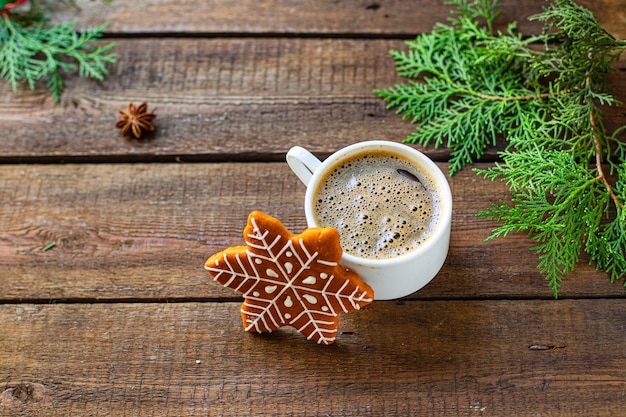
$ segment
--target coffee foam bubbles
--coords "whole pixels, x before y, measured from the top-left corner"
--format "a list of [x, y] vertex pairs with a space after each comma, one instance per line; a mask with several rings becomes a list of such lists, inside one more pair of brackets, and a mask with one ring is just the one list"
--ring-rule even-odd
[[355, 256], [372, 259], [387, 259], [408, 253], [416, 249], [428, 239], [438, 221], [439, 213], [439, 200], [434, 181], [415, 164], [400, 155], [384, 152], [357, 155], [331, 169], [316, 190], [314, 201], [317, 224], [323, 227], [334, 227], [340, 232], [342, 248], [348, 253]]

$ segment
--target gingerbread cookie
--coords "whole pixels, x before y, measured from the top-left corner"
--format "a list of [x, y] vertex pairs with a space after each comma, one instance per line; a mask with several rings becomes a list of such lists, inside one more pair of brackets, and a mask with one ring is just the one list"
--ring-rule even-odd
[[206, 269], [218, 283], [241, 292], [245, 299], [241, 309], [243, 324], [246, 331], [255, 332], [270, 332], [284, 326], [292, 326], [307, 337], [321, 344], [330, 344], [334, 342], [338, 328], [338, 313], [357, 310], [373, 301], [374, 297], [373, 290], [353, 271], [344, 268], [338, 263], [342, 255], [338, 232], [331, 228], [310, 228], [298, 235], [291, 234], [277, 219], [263, 213], [256, 211], [250, 214], [243, 236], [248, 246], [232, 247], [210, 257], [205, 264]]

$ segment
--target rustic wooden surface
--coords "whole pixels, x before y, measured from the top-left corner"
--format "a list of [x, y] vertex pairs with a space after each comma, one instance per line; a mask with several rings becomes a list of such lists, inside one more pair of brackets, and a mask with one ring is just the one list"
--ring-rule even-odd
[[[12, 92], [5, 82], [0, 84], [0, 416], [554, 416], [626, 416], [626, 309], [623, 282], [612, 283], [584, 259], [565, 280], [557, 301], [538, 272], [531, 241], [520, 235], [483, 243], [495, 224], [474, 215], [508, 194], [504, 184], [482, 181], [468, 168], [450, 179], [455, 205], [450, 253], [441, 273], [422, 290], [401, 300], [380, 302], [341, 317], [338, 341], [331, 347], [318, 346], [289, 329], [262, 336], [246, 334], [240, 326], [240, 295], [211, 282], [202, 265], [210, 254], [240, 243], [247, 213], [257, 208], [276, 216], [295, 232], [305, 228], [303, 208], [304, 187], [284, 164], [284, 153], [295, 144], [306, 146], [322, 158], [347, 144], [366, 139], [400, 141], [415, 128], [388, 109], [371, 91], [399, 82], [387, 52], [446, 18], [449, 10], [440, 0], [390, 1], [235, 1], [143, 0], [107, 3], [78, 0], [81, 11], [66, 9], [55, 20], [78, 18], [83, 26], [110, 22], [106, 38], [117, 43], [118, 62], [103, 83], [70, 77], [59, 105], [44, 88]], [[157, 132], [145, 142], [122, 139], [114, 127], [118, 111], [132, 101], [158, 107]], [[581, 1], [613, 35], [626, 39], [626, 0]], [[540, 11], [544, 1], [501, 0], [505, 14], [497, 24], [503, 29], [509, 20], [519, 20], [522, 31], [535, 34], [538, 28], [524, 19]], [[620, 60], [609, 82], [619, 99], [626, 101], [626, 59]], [[626, 125], [626, 106], [607, 112], [608, 126]], [[424, 150], [446, 171], [446, 150]], [[493, 148], [478, 166], [485, 167], [498, 157]]]

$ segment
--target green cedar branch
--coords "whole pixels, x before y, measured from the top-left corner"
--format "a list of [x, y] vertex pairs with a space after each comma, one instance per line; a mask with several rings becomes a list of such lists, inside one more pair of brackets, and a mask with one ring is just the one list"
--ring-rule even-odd
[[511, 194], [510, 202], [502, 201], [479, 215], [500, 223], [489, 239], [504, 237], [513, 232], [526, 233], [537, 244], [532, 248], [539, 256], [538, 266], [556, 297], [564, 276], [573, 270], [582, 252], [588, 253], [592, 262], [610, 275], [612, 282], [626, 276], [626, 185], [626, 145], [623, 139], [626, 125], [607, 133], [602, 121], [602, 107], [618, 105], [619, 101], [607, 90], [606, 77], [613, 69], [612, 65], [626, 49], [626, 42], [616, 39], [600, 26], [591, 12], [570, 0], [554, 0], [539, 14], [529, 19], [546, 23], [541, 35], [525, 37], [516, 32], [516, 23], [510, 23], [505, 33], [494, 31], [494, 21], [500, 14], [496, 0], [449, 0], [447, 4], [457, 6], [447, 24], [437, 24], [431, 33], [421, 35], [406, 43], [408, 51], [391, 51], [399, 75], [408, 79], [406, 83], [374, 92], [418, 127], [405, 141], [424, 145], [445, 146], [451, 149], [450, 162], [451, 174], [481, 158], [487, 147], [495, 145], [496, 136], [507, 140], [506, 150], [499, 153], [501, 160], [489, 169], [475, 171], [486, 179], [506, 181]]
[[[52, 91], [55, 102], [59, 102], [64, 86], [62, 74], [78, 72], [78, 76], [103, 80], [108, 73], [107, 66], [116, 62], [116, 54], [112, 52], [115, 43], [98, 45], [107, 24], [96, 27], [77, 30], [77, 22], [65, 22], [54, 25], [49, 23], [43, 11], [53, 11], [53, 1], [46, 0], [46, 2], [30, 1], [30, 11], [20, 13], [6, 10], [0, 11], [0, 76], [11, 84], [13, 91], [17, 91], [20, 83], [24, 82], [33, 90], [39, 81], [45, 81], [48, 89]], [[73, 0], [60, 0], [58, 1], [77, 8]]]

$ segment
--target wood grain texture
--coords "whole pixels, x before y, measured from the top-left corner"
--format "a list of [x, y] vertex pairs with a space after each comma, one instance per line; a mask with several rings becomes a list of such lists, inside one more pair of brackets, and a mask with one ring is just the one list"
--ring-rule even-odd
[[[403, 140], [417, 127], [385, 107], [386, 103], [373, 93], [373, 89], [390, 87], [403, 81], [397, 74], [388, 50], [405, 49], [401, 40], [335, 39], [210, 39], [193, 39], [155, 39], [117, 40], [119, 60], [105, 81], [100, 83], [75, 77], [69, 79], [60, 104], [54, 104], [50, 93], [42, 87], [34, 91], [25, 89], [13, 94], [7, 83], [0, 83], [0, 117], [3, 145], [0, 149], [0, 162], [31, 162], [148, 161], [181, 159], [187, 161], [240, 160], [280, 160], [289, 147], [298, 144], [325, 155], [348, 144], [369, 139]], [[148, 100], [152, 109], [157, 107], [156, 132], [141, 142], [121, 138], [114, 125], [119, 118], [117, 112], [132, 102], [138, 104]], [[626, 56], [608, 81], [617, 98], [626, 102]], [[609, 132], [623, 124], [626, 105], [607, 110], [604, 119]], [[428, 155], [445, 161], [450, 153], [445, 149], [427, 149]], [[487, 161], [497, 157], [495, 147], [486, 151]]]
[[[111, 23], [107, 30], [113, 33], [143, 34], [147, 33], [260, 34], [287, 34], [332, 35], [376, 35], [409, 36], [430, 31], [437, 22], [444, 22], [449, 16], [450, 7], [444, 6], [444, 0], [351, 0], [345, 1], [323, 0], [311, 2], [292, 0], [245, 1], [229, 0], [196, 1], [188, 0], [145, 0], [107, 4], [97, 1], [77, 0], [82, 10], [78, 12], [69, 8], [55, 17], [59, 20], [79, 19], [83, 25], [98, 25], [106, 22]], [[527, 20], [529, 16], [539, 13], [546, 4], [544, 0], [499, 0], [504, 14], [496, 22], [496, 28], [505, 31], [508, 22], [517, 21], [523, 34], [537, 34], [541, 29], [541, 25]], [[626, 0], [580, 0], [579, 3], [593, 11], [601, 24], [616, 37], [626, 38]]]
[[[119, 159], [136, 157], [183, 156], [185, 160], [222, 157], [252, 158], [258, 154], [278, 156], [296, 142], [320, 151], [374, 136], [382, 138], [406, 137], [413, 128], [385, 109], [385, 103], [371, 91], [398, 83], [389, 50], [402, 47], [402, 41], [364, 40], [274, 39], [178, 39], [118, 40], [119, 60], [104, 83], [75, 78], [70, 79], [60, 104], [55, 105], [50, 95], [42, 89], [11, 94], [7, 83], [0, 84], [1, 99], [0, 110], [4, 142], [0, 157], [12, 160], [22, 157], [113, 157]], [[114, 127], [119, 109], [125, 109], [128, 103], [147, 101], [157, 109], [156, 134], [149, 141], [141, 142], [123, 140]]]
[[[626, 408], [625, 310], [623, 281], [612, 284], [584, 258], [564, 282], [557, 301], [536, 268], [531, 241], [520, 234], [484, 243], [495, 223], [474, 216], [508, 194], [505, 184], [484, 181], [467, 169], [450, 179], [455, 204], [449, 258], [438, 276], [420, 291], [400, 301], [376, 302], [361, 311], [342, 315], [336, 345], [320, 347], [288, 328], [262, 337], [242, 331], [239, 294], [212, 282], [202, 265], [211, 254], [243, 242], [242, 231], [249, 213], [257, 208], [277, 217], [296, 233], [306, 228], [302, 205], [305, 189], [284, 163], [284, 153], [294, 144], [305, 146], [322, 158], [347, 144], [366, 139], [402, 140], [415, 128], [391, 110], [371, 92], [400, 82], [387, 51], [403, 48], [403, 40], [428, 31], [449, 14], [442, 0], [331, 0], [309, 1], [283, 0], [138, 0], [133, 2], [76, 0], [83, 10], [63, 10], [54, 21], [79, 19], [82, 26], [109, 23], [107, 38], [117, 43], [118, 62], [103, 83], [70, 76], [60, 104], [55, 104], [45, 87], [13, 93], [5, 82], [0, 88], [0, 416], [170, 417], [179, 416], [463, 416], [620, 416]], [[142, 142], [121, 139], [114, 127], [118, 112], [131, 101], [157, 107], [157, 133]], [[581, 0], [613, 35], [626, 39], [626, 0]], [[524, 33], [537, 33], [539, 25], [525, 20], [546, 4], [543, 0], [501, 0], [505, 13], [496, 23], [499, 30], [515, 19]], [[626, 103], [626, 60], [622, 58], [608, 82], [617, 97]], [[608, 111], [604, 119], [609, 130], [624, 124], [625, 105]], [[426, 150], [446, 172], [447, 150]], [[492, 161], [503, 143], [486, 153]]]
[[[0, 165], [0, 238], [0, 269], [5, 280], [0, 288], [0, 300], [180, 299], [239, 297], [236, 293], [211, 282], [202, 265], [209, 256], [228, 247], [243, 244], [242, 232], [249, 212], [260, 210], [279, 218], [291, 231], [300, 232], [306, 227], [303, 205], [305, 188], [284, 163], [215, 163], [211, 164], [148, 164]], [[536, 270], [537, 258], [529, 249], [533, 243], [520, 235], [484, 243], [495, 223], [474, 216], [508, 195], [503, 183], [486, 182], [467, 169], [450, 179], [455, 207], [450, 253], [446, 264], [436, 279], [415, 295], [420, 298], [551, 297], [551, 293], [543, 279]], [[560, 293], [560, 297], [601, 296], [624, 297], [622, 282], [611, 284], [605, 273], [597, 272], [583, 260], [575, 271], [567, 277]], [[43, 250], [50, 242], [56, 242], [54, 249]]]
[[266, 335], [247, 334], [242, 329], [238, 303], [0, 305], [0, 322], [4, 324], [0, 354], [0, 415], [13, 417], [62, 415], [99, 416], [328, 416], [520, 416], [543, 415], [574, 416], [620, 416], [626, 406], [626, 362], [621, 347], [626, 343], [626, 314], [621, 300], [594, 300], [538, 301], [445, 301], [377, 302], [358, 312], [342, 315], [337, 343], [329, 347], [319, 346], [288, 328]]

